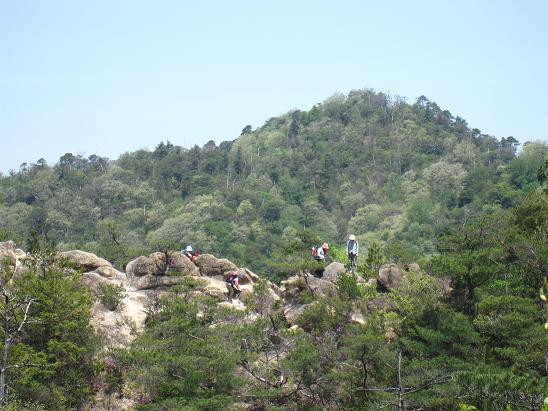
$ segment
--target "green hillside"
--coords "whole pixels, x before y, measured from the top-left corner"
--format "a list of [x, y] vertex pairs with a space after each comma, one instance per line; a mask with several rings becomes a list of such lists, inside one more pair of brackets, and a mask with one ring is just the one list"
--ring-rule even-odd
[[106, 257], [121, 266], [135, 256], [166, 246], [178, 248], [189, 243], [203, 251], [225, 256], [260, 272], [276, 273], [271, 263], [286, 260], [293, 254], [303, 253], [320, 240], [341, 244], [349, 233], [355, 233], [363, 245], [378, 244], [387, 258], [400, 262], [409, 262], [438, 252], [437, 238], [470, 216], [486, 210], [508, 209], [526, 193], [538, 187], [537, 172], [548, 152], [545, 143], [526, 143], [517, 156], [518, 142], [512, 137], [497, 139], [467, 125], [466, 121], [422, 97], [412, 104], [371, 90], [357, 90], [347, 96], [335, 95], [307, 111], [296, 111], [270, 119], [256, 131], [247, 126], [236, 140], [185, 149], [169, 142], [158, 144], [154, 151], [141, 150], [125, 154], [113, 161], [94, 155], [87, 158], [67, 153], [54, 165], [48, 166], [42, 158], [34, 164], [23, 164], [19, 171], [0, 179], [0, 239], [13, 239], [28, 248], [36, 241], [48, 241], [63, 249], [80, 248]]

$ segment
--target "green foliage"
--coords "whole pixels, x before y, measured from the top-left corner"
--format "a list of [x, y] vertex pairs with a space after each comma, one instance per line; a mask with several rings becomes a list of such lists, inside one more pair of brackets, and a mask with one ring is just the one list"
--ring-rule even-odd
[[231, 334], [230, 326], [208, 327], [223, 318], [224, 313], [206, 301], [202, 303], [190, 301], [183, 291], [178, 297], [162, 300], [148, 319], [146, 332], [138, 338], [129, 353], [122, 353], [120, 360], [123, 367], [125, 367], [137, 389], [143, 393], [143, 404], [140, 409], [146, 410], [172, 408], [187, 409], [225, 409], [232, 401], [232, 392], [240, 383], [234, 373], [238, 358], [239, 344], [227, 342]]
[[90, 323], [91, 296], [82, 284], [79, 274], [67, 274], [54, 259], [54, 255], [47, 252], [39, 252], [31, 258], [27, 258], [26, 263], [31, 269], [28, 273], [16, 279], [11, 285], [19, 297], [27, 299], [32, 298], [34, 302], [28, 312], [29, 322], [22, 329], [20, 336], [10, 349], [10, 361], [14, 364], [33, 364], [29, 366], [23, 366], [9, 371], [10, 397], [21, 401], [36, 403], [47, 409], [59, 409], [76, 408], [88, 400], [92, 392], [91, 381], [94, 372], [92, 358], [95, 351], [95, 338]]
[[33, 403], [26, 403], [16, 400], [12, 400], [2, 405], [2, 410], [5, 411], [45, 411], [48, 409], [43, 406], [39, 404]]
[[432, 258], [432, 270], [451, 277], [452, 285], [455, 289], [454, 297], [461, 306], [464, 311], [470, 314], [474, 312], [478, 297], [477, 288], [497, 279], [502, 273], [498, 262], [504, 258], [504, 251], [501, 247], [500, 239], [502, 235], [501, 231], [500, 216], [494, 215], [488, 215], [467, 223], [460, 231], [446, 237], [444, 248], [447, 253]]
[[367, 251], [366, 266], [369, 271], [375, 276], [381, 265], [385, 262], [385, 258], [381, 249], [380, 245], [376, 242], [372, 242], [369, 246]]
[[98, 295], [99, 299], [104, 306], [108, 309], [112, 311], [116, 310], [120, 302], [124, 299], [126, 295], [124, 287], [120, 285], [108, 284], [101, 284], [98, 288]]
[[341, 298], [351, 300], [355, 300], [361, 297], [363, 293], [359, 286], [355, 275], [344, 272], [338, 274], [336, 284], [337, 289]]

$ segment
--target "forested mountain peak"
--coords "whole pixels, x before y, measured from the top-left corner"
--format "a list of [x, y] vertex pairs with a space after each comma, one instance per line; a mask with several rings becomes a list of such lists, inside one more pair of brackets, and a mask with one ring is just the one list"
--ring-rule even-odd
[[487, 207], [506, 208], [513, 205], [522, 192], [538, 186], [536, 173], [548, 151], [544, 143], [527, 143], [517, 157], [518, 142], [512, 137], [497, 139], [468, 126], [465, 121], [422, 96], [411, 104], [404, 99], [369, 90], [355, 90], [346, 95], [336, 94], [306, 111], [296, 110], [268, 120], [256, 131], [247, 125], [236, 140], [217, 144], [213, 141], [187, 149], [167, 141], [159, 143], [153, 151], [141, 150], [125, 153], [114, 161], [95, 155], [87, 158], [67, 152], [52, 168], [41, 159], [35, 164], [23, 164], [19, 171], [0, 180], [1, 193], [0, 224], [4, 238], [12, 238], [31, 246], [32, 238], [43, 237], [63, 248], [82, 248], [101, 254], [121, 263], [130, 257], [166, 245], [198, 244], [200, 248], [267, 271], [266, 261], [283, 259], [283, 248], [292, 243], [292, 249], [304, 250], [321, 238], [339, 242], [351, 231], [366, 243], [377, 242], [391, 258], [405, 262], [436, 252], [435, 238], [467, 213]]

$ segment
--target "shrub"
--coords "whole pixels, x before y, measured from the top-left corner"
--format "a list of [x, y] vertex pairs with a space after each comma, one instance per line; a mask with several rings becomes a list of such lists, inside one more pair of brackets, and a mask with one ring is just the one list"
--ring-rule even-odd
[[102, 304], [108, 309], [112, 311], [116, 310], [119, 304], [126, 295], [124, 287], [120, 285], [107, 284], [103, 284], [99, 286], [98, 296]]

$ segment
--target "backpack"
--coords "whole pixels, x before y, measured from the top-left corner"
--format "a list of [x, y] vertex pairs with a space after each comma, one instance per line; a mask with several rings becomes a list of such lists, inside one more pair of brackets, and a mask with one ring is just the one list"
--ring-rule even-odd
[[224, 275], [224, 281], [228, 283], [232, 283], [238, 276], [237, 272], [233, 271], [230, 271]]
[[318, 253], [318, 249], [321, 247], [319, 246], [317, 247], [312, 247], [312, 257], [315, 259], [320, 259]]

